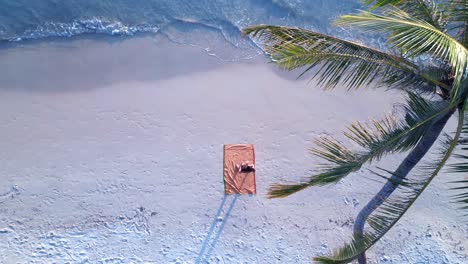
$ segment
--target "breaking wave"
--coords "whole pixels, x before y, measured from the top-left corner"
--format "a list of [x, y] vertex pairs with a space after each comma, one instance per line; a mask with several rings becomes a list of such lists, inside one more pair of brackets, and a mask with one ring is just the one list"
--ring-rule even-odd
[[137, 33], [154, 33], [158, 32], [159, 28], [158, 26], [142, 24], [134, 26], [126, 25], [119, 21], [105, 21], [95, 18], [97, 19], [80, 20], [76, 20], [69, 23], [61, 23], [47, 22], [34, 28], [36, 29], [28, 30], [20, 35], [7, 39], [9, 41], [19, 41], [31, 39], [38, 39], [52, 37], [70, 37], [83, 34], [88, 34], [92, 33], [114, 35], [131, 36]]
[[[221, 54], [227, 49], [238, 49], [241, 57], [255, 56], [258, 52], [257, 45], [249, 39], [241, 37], [241, 28], [256, 24], [270, 24], [294, 26], [330, 33], [329, 20], [340, 13], [351, 11], [357, 7], [358, 0], [343, 1], [339, 0], [199, 0], [143, 0], [139, 1], [117, 0], [71, 0], [67, 1], [45, 0], [17, 0], [13, 1], [5, 0], [0, 0], [0, 42], [18, 42], [51, 38], [68, 38], [85, 34], [97, 34], [115, 36], [133, 36], [139, 34], [162, 34], [170, 40], [179, 44], [184, 44], [202, 48], [210, 55], [214, 55], [226, 58], [230, 56]], [[255, 52], [246, 52], [255, 48]]]

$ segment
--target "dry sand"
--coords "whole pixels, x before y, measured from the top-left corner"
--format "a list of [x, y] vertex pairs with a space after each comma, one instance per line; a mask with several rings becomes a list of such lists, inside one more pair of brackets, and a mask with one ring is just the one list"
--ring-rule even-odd
[[[313, 138], [319, 135], [338, 134], [352, 121], [381, 116], [393, 110], [392, 104], [402, 98], [396, 92], [366, 91], [347, 93], [338, 90], [326, 93], [306, 82], [294, 80], [294, 75], [281, 73], [261, 59], [236, 63], [224, 63], [197, 48], [178, 45], [150, 37], [138, 37], [129, 39], [80, 39], [25, 44], [0, 50], [0, 130], [3, 138], [0, 142], [1, 177], [0, 186], [0, 263], [193, 263], [209, 256], [209, 263], [309, 263], [314, 255], [328, 252], [350, 237], [354, 217], [379, 186], [365, 171], [353, 174], [335, 186], [308, 189], [287, 199], [267, 200], [265, 196], [269, 184], [306, 177], [318, 161], [308, 153]], [[372, 263], [467, 263], [468, 230], [448, 200], [445, 183], [450, 177], [442, 174], [394, 229], [368, 253]], [[227, 143], [255, 143], [257, 196], [224, 196], [223, 175], [223, 146]], [[391, 169], [400, 157], [386, 158], [384, 165]]]

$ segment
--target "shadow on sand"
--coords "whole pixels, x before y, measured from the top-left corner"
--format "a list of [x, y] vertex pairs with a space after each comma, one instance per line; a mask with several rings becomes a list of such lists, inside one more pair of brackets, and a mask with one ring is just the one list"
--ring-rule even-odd
[[[203, 243], [200, 251], [195, 262], [197, 264], [207, 263], [219, 239], [235, 205], [240, 195], [236, 194], [237, 195], [225, 195], [212, 222], [211, 226], [207, 235]], [[224, 209], [228, 197], [234, 197], [230, 203], [228, 208], [223, 218], [220, 218], [223, 212], [223, 207]], [[219, 223], [221, 223], [218, 230], [215, 233], [215, 230]], [[210, 239], [215, 235], [213, 239], [210, 244]], [[206, 250], [208, 253], [204, 254]]]

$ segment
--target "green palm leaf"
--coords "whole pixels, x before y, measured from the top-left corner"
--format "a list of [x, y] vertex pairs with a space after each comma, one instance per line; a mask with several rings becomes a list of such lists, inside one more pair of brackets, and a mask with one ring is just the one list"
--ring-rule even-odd
[[[424, 166], [425, 173], [411, 179], [400, 178], [401, 180], [394, 182], [398, 187], [399, 194], [385, 200], [371, 215], [366, 221], [369, 225], [368, 230], [361, 236], [354, 236], [351, 242], [346, 244], [336, 251], [331, 256], [323, 257], [317, 257], [313, 259], [320, 263], [334, 264], [341, 263], [348, 263], [352, 261], [368, 249], [392, 228], [406, 212], [444, 166], [447, 161], [452, 154], [458, 142], [462, 131], [463, 121], [463, 111], [461, 109], [457, 130], [453, 139], [449, 135], [442, 144], [441, 156], [439, 160], [430, 163]], [[461, 196], [461, 199], [466, 201], [467, 197]]]
[[384, 154], [398, 151], [402, 152], [411, 149], [420, 139], [425, 132], [438, 117], [448, 112], [453, 107], [427, 101], [423, 97], [410, 93], [406, 105], [402, 107], [406, 113], [405, 119], [400, 122], [396, 121], [394, 117], [387, 117], [380, 121], [374, 121], [367, 125], [357, 123], [351, 126], [344, 135], [365, 149], [365, 151], [353, 151], [348, 148], [333, 138], [319, 138], [316, 142], [317, 147], [311, 150], [313, 154], [326, 161], [324, 164], [320, 164], [318, 173], [295, 184], [275, 184], [270, 187], [268, 195], [271, 198], [280, 198], [285, 197], [311, 186], [319, 186], [337, 182], [347, 175], [360, 169], [365, 163], [380, 159]]
[[372, 5], [371, 8], [371, 10], [377, 9], [387, 5], [395, 5], [399, 4], [402, 0], [363, 0], [362, 2], [367, 5]]
[[[465, 124], [462, 130], [462, 135], [459, 141], [458, 148], [459, 146], [459, 153], [455, 155], [460, 162], [451, 165], [451, 171], [457, 173], [461, 173], [462, 176], [466, 177], [462, 180], [450, 182], [456, 186], [450, 189], [458, 193], [454, 195], [454, 202], [462, 205], [460, 209], [468, 211], [468, 179], [466, 176], [468, 172], [468, 114], [465, 117]], [[464, 215], [468, 215], [468, 212], [467, 213]], [[460, 193], [458, 192], [463, 191]]]
[[[260, 41], [274, 62], [286, 70], [302, 68], [304, 73], [314, 70], [312, 77], [318, 79], [318, 84], [328, 89], [333, 88], [340, 83], [348, 89], [355, 89], [372, 84], [400, 88], [410, 93], [404, 108], [405, 118], [398, 120], [391, 116], [364, 124], [358, 122], [349, 127], [344, 136], [359, 146], [359, 151], [352, 150], [335, 139], [327, 137], [318, 139], [312, 153], [325, 161], [312, 176], [304, 179], [296, 184], [278, 184], [270, 187], [269, 198], [284, 197], [311, 186], [334, 183], [353, 172], [357, 171], [365, 164], [380, 160], [384, 155], [412, 150], [395, 172], [399, 175], [386, 170], [382, 173], [373, 173], [387, 181], [377, 195], [373, 197], [359, 214], [356, 221], [352, 240], [330, 256], [314, 258], [320, 263], [347, 263], [359, 257], [361, 263], [365, 258], [365, 252], [395, 225], [445, 165], [450, 156], [456, 156], [461, 162], [452, 165], [453, 171], [466, 173], [468, 169], [468, 120], [464, 121], [465, 108], [468, 103], [468, 0], [448, 0], [436, 5], [434, 0], [362, 0], [374, 6], [370, 9], [380, 8], [382, 12], [377, 14], [366, 12], [356, 15], [342, 16], [335, 25], [355, 27], [385, 35], [390, 45], [389, 52], [380, 51], [357, 43], [310, 31], [296, 28], [263, 25], [247, 28], [244, 33]], [[407, 175], [431, 147], [455, 109], [459, 110], [458, 126], [454, 138], [449, 137], [443, 142], [440, 158], [423, 167], [425, 173], [406, 179]], [[468, 179], [455, 181], [455, 202], [462, 204], [464, 210], [468, 210]], [[429, 101], [410, 91], [438, 93], [444, 101], [438, 103]], [[462, 152], [452, 155], [457, 145]]]
[[419, 89], [433, 92], [436, 86], [449, 87], [425, 73], [416, 65], [404, 58], [361, 45], [357, 43], [302, 29], [277, 26], [258, 25], [244, 29], [244, 34], [249, 35], [253, 38], [260, 40], [265, 47], [266, 52], [270, 54], [273, 61], [283, 69], [290, 70], [306, 66], [303, 74], [312, 69], [317, 69], [312, 78], [317, 78], [318, 84], [328, 89], [333, 88], [341, 82], [349, 89], [356, 89], [374, 82], [389, 87], [403, 87], [407, 89]]
[[373, 10], [383, 7], [387, 5], [392, 5], [397, 7], [403, 10], [412, 16], [425, 21], [441, 31], [445, 31], [447, 22], [446, 17], [443, 13], [444, 9], [439, 8], [435, 2], [431, 0], [364, 0], [363, 2], [368, 5], [372, 5], [370, 9]]
[[425, 21], [414, 17], [400, 9], [394, 7], [384, 9], [384, 15], [380, 15], [367, 12], [363, 12], [358, 15], [346, 15], [337, 20], [336, 24], [340, 26], [348, 26], [361, 28], [370, 31], [390, 34], [388, 37], [388, 42], [395, 47], [401, 50], [405, 56], [413, 57], [423, 55], [429, 55], [448, 62], [452, 68], [454, 77], [452, 96], [452, 101], [458, 101], [466, 91], [460, 88], [463, 78], [466, 78], [466, 71], [468, 63], [468, 50], [459, 42], [454, 38]]

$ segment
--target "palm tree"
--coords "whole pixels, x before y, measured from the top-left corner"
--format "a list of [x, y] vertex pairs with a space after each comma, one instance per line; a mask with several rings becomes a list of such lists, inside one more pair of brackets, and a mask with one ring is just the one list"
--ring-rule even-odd
[[[402, 152], [407, 155], [394, 171], [378, 167], [369, 171], [380, 179], [385, 179], [385, 184], [360, 212], [356, 218], [352, 240], [331, 254], [313, 258], [320, 263], [348, 263], [357, 259], [361, 263], [366, 263], [365, 252], [394, 226], [446, 164], [450, 156], [465, 159], [452, 166], [454, 171], [467, 173], [468, 167], [468, 157], [463, 151], [468, 149], [468, 82], [467, 77], [468, 49], [468, 0], [448, 0], [440, 3], [430, 0], [363, 0], [371, 9], [358, 14], [341, 16], [336, 22], [338, 26], [355, 28], [385, 36], [388, 49], [381, 50], [358, 43], [303, 29], [283, 26], [259, 25], [244, 29], [244, 34], [259, 41], [274, 63], [287, 71], [300, 68], [304, 70], [300, 76], [313, 71], [311, 78], [316, 79], [319, 86], [331, 90], [339, 84], [350, 90], [371, 86], [399, 89], [408, 95], [402, 107], [405, 116], [390, 116], [364, 123], [357, 122], [351, 125], [344, 134], [349, 140], [360, 146], [359, 150], [353, 150], [332, 137], [316, 138], [316, 146], [311, 152], [325, 161], [315, 174], [296, 184], [276, 184], [270, 187], [268, 197], [273, 198], [285, 197], [312, 186], [320, 186], [335, 183], [358, 170], [365, 164], [373, 164], [387, 155]], [[456, 194], [456, 201], [466, 205], [461, 209], [468, 209], [468, 180], [461, 178], [453, 189], [463, 192]], [[437, 140], [440, 147], [437, 158], [429, 164], [422, 164], [421, 160]], [[442, 132], [451, 116], [457, 116], [457, 129], [449, 134]]]

